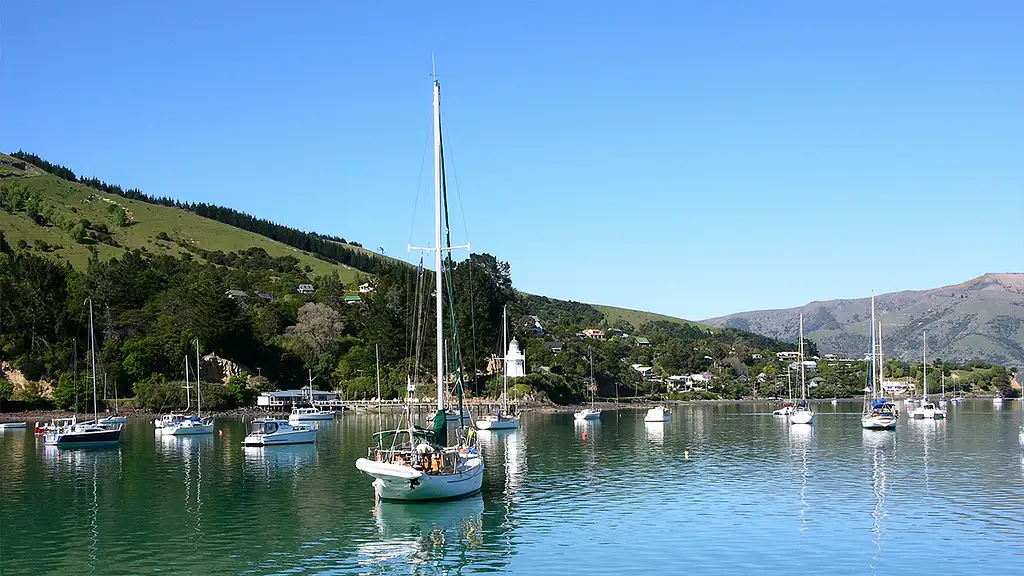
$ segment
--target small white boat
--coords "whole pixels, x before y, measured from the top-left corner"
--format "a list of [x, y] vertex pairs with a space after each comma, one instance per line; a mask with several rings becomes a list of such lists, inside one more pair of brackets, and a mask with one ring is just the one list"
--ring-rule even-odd
[[0, 430], [15, 429], [23, 429], [27, 428], [27, 422], [0, 422]]
[[[361, 458], [356, 461], [357, 469], [374, 478], [373, 485], [377, 497], [383, 500], [442, 500], [460, 497], [478, 492], [482, 486], [484, 466], [479, 454], [474, 447], [442, 447], [419, 437], [417, 431], [409, 436], [411, 440], [391, 449], [375, 449], [373, 459]], [[397, 434], [410, 434], [403, 429]]]
[[918, 407], [910, 411], [910, 416], [915, 419], [944, 419], [946, 415], [946, 411], [936, 406], [936, 404], [925, 399], [920, 402]]
[[445, 414], [446, 422], [469, 423], [471, 420], [471, 416], [468, 410], [463, 409], [462, 414], [461, 422], [460, 419], [458, 410], [448, 410]]
[[284, 420], [259, 418], [253, 421], [249, 426], [248, 435], [243, 439], [243, 444], [247, 446], [265, 446], [310, 443], [315, 442], [317, 433], [317, 427], [309, 425], [294, 425]]
[[962, 396], [958, 396], [953, 398], [952, 399], [951, 401], [954, 406], [957, 406], [961, 404], [965, 399], [966, 398]]
[[121, 430], [120, 424], [113, 427], [107, 427], [101, 426], [92, 421], [70, 425], [44, 434], [44, 444], [52, 446], [84, 446], [110, 444], [115, 444], [119, 442]]
[[302, 408], [294, 408], [289, 417], [289, 422], [322, 421], [333, 421], [335, 417], [334, 411], [324, 410], [314, 407], [304, 407]]
[[997, 392], [992, 398], [993, 404], [998, 405], [1002, 405], [1004, 400], [1004, 396], [1001, 392]]
[[1023, 450], [1024, 448], [1024, 426], [1021, 426], [1020, 429], [1018, 436], [1018, 440], [1020, 445]]
[[116, 414], [111, 416], [98, 420], [98, 424], [102, 426], [118, 424], [124, 424], [128, 421], [125, 416]]
[[157, 429], [161, 429], [170, 426], [174, 426], [185, 420], [192, 418], [194, 418], [184, 413], [173, 412], [161, 416], [161, 418], [154, 421], [154, 424]]
[[833, 406], [837, 406], [838, 404], [838, 400], [837, 398], [833, 398], [831, 401], [831, 405]]
[[506, 352], [506, 357], [502, 358], [503, 372], [502, 408], [476, 421], [476, 427], [481, 430], [507, 430], [518, 429], [519, 421], [518, 416], [509, 416], [508, 389], [509, 362], [508, 357], [510, 351], [518, 354], [518, 343], [513, 338], [513, 345], [511, 349], [508, 342], [507, 319], [507, 309], [503, 307], [502, 321], [503, 327], [503, 348]]
[[815, 416], [814, 411], [807, 406], [805, 402], [803, 405], [798, 405], [789, 416], [789, 420], [791, 424], [797, 425], [812, 424]]
[[584, 408], [574, 413], [574, 418], [579, 421], [586, 420], [596, 420], [600, 419], [601, 411], [602, 410], [589, 408]]
[[519, 417], [506, 416], [500, 413], [488, 415], [484, 418], [476, 421], [476, 427], [481, 430], [506, 430], [517, 429], [519, 424]]
[[648, 410], [643, 421], [649, 423], [668, 422], [669, 414], [663, 406], [658, 406]]
[[194, 417], [185, 419], [162, 428], [162, 434], [167, 435], [182, 436], [187, 435], [212, 434], [214, 425], [212, 420]]

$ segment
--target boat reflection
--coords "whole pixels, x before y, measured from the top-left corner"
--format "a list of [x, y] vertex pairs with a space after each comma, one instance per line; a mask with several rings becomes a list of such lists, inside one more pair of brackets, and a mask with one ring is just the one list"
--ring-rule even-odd
[[526, 433], [521, 429], [510, 429], [506, 430], [482, 430], [478, 432], [478, 443], [486, 459], [488, 470], [504, 469], [506, 494], [514, 493], [521, 485], [526, 466], [525, 450], [521, 445], [526, 443]]
[[863, 429], [862, 434], [863, 442], [870, 452], [872, 460], [872, 489], [875, 499], [875, 505], [872, 512], [872, 541], [876, 548], [869, 565], [874, 570], [881, 557], [886, 529], [886, 520], [888, 513], [885, 502], [888, 485], [888, 464], [890, 460], [894, 459], [897, 439], [896, 435], [883, 430], [877, 430]]
[[[406, 503], [396, 502], [379, 502], [373, 509], [379, 540], [360, 544], [358, 548], [362, 557], [361, 564], [368, 565], [400, 561], [410, 564], [428, 564], [441, 573], [456, 573], [466, 562], [466, 552], [483, 544], [483, 521], [484, 503], [481, 494], [466, 498], [445, 502]], [[453, 560], [461, 564], [452, 567], [448, 562]]]
[[268, 472], [279, 470], [296, 470], [314, 463], [317, 457], [316, 446], [312, 444], [299, 444], [295, 445], [273, 446], [266, 447], [260, 446], [243, 446], [244, 460], [247, 469], [261, 469]]
[[664, 422], [645, 422], [644, 425], [646, 431], [647, 439], [652, 443], [658, 445], [663, 445], [664, 439], [665, 428], [667, 424]]
[[157, 446], [156, 447], [157, 451], [170, 455], [177, 455], [196, 452], [202, 450], [212, 450], [215, 444], [214, 435], [210, 434], [183, 436], [168, 434], [158, 434]]
[[808, 453], [814, 437], [814, 426], [807, 424], [793, 424], [789, 426], [790, 451], [799, 459], [800, 469], [800, 506], [799, 513], [801, 540], [809, 526], [808, 514], [810, 507], [806, 497], [808, 478]]

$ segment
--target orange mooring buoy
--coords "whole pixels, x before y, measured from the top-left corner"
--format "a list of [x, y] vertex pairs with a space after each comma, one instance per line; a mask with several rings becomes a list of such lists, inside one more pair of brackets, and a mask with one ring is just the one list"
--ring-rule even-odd
[[588, 433], [584, 432], [582, 434], [582, 440], [586, 441], [587, 439], [587, 434]]

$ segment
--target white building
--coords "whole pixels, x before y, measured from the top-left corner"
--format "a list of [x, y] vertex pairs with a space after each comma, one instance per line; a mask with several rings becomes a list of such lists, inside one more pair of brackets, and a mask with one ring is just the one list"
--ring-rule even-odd
[[520, 377], [525, 375], [525, 355], [520, 349], [517, 340], [514, 338], [509, 344], [509, 348], [505, 357], [505, 370], [509, 378], [513, 378]]
[[[289, 407], [294, 405], [309, 404], [310, 392], [308, 387], [302, 389], [284, 390], [264, 392], [257, 397], [257, 406], [264, 407]], [[313, 390], [312, 397], [314, 402], [326, 402], [336, 400], [338, 395], [336, 392]]]
[[776, 353], [778, 360], [785, 361], [793, 361], [799, 358], [799, 351], [784, 351], [782, 352], [778, 352]]

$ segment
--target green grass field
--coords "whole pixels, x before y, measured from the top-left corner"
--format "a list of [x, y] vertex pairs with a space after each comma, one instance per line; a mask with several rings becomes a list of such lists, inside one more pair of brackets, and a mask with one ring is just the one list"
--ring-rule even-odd
[[[122, 248], [102, 244], [94, 244], [101, 259], [113, 258], [128, 249], [142, 249], [155, 254], [163, 253], [175, 255], [186, 251], [174, 241], [181, 241], [198, 248], [228, 252], [259, 246], [275, 257], [290, 255], [298, 258], [302, 265], [309, 265], [314, 275], [325, 275], [337, 270], [343, 281], [350, 283], [357, 281], [360, 272], [347, 266], [328, 263], [309, 254], [263, 236], [214, 221], [180, 209], [125, 199], [50, 175], [32, 175], [27, 171], [18, 171], [2, 161], [18, 161], [6, 155], [0, 155], [0, 174], [5, 174], [0, 186], [22, 186], [34, 197], [41, 197], [44, 209], [52, 209], [50, 214], [55, 222], [86, 219], [95, 224], [104, 223]], [[24, 239], [34, 249], [36, 239], [59, 247], [49, 254], [78, 268], [85, 267], [89, 257], [89, 245], [76, 243], [70, 233], [58, 226], [39, 226], [23, 212], [12, 214], [0, 211], [0, 226], [11, 246]], [[124, 227], [118, 226], [111, 212], [111, 205], [118, 205], [126, 211], [133, 223]], [[173, 241], [158, 240], [157, 236], [163, 232]]]
[[630, 323], [636, 328], [647, 322], [656, 321], [666, 321], [684, 324], [692, 324], [707, 329], [715, 329], [707, 325], [700, 323], [656, 313], [621, 308], [611, 306], [592, 304], [595, 308], [604, 313], [608, 322], [611, 323], [619, 320], [623, 320]]

